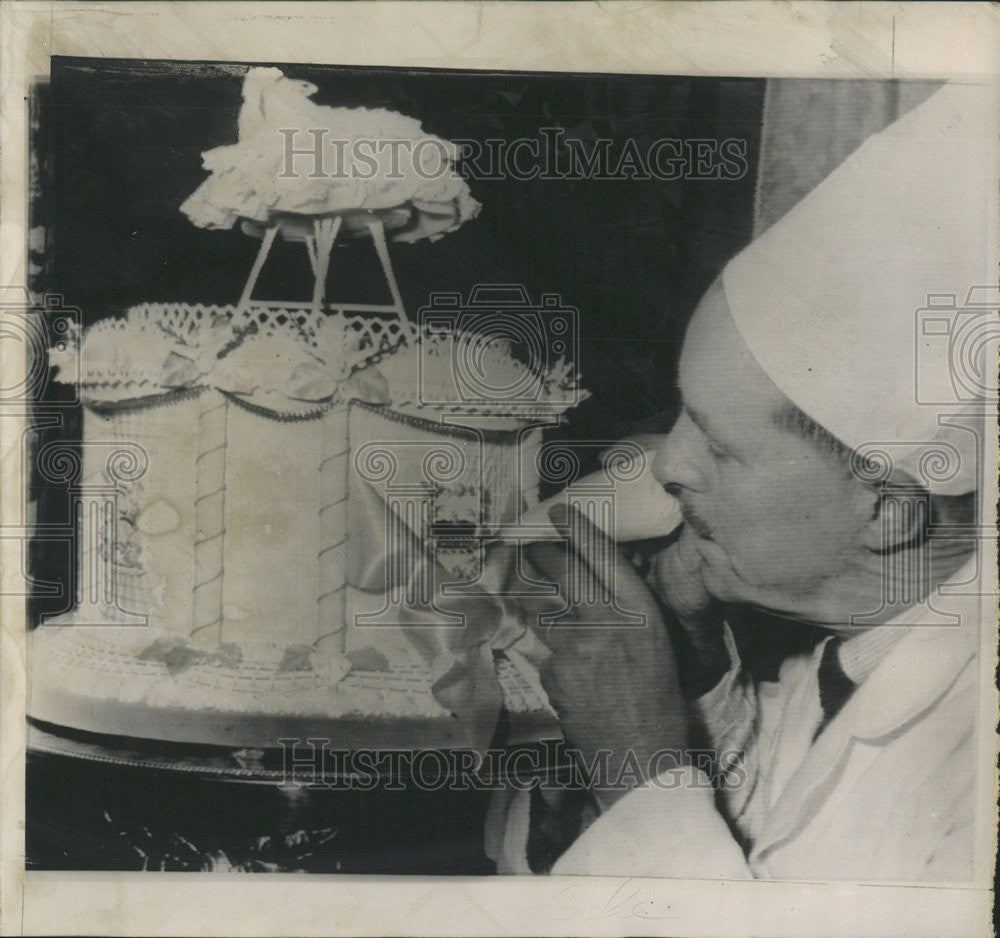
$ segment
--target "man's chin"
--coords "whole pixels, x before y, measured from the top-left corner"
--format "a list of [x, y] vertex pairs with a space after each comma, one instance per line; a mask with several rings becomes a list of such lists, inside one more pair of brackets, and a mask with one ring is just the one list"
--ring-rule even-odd
[[706, 563], [702, 575], [705, 590], [715, 600], [726, 603], [738, 603], [746, 601], [733, 588], [731, 580], [715, 571], [710, 565]]
[[[792, 610], [795, 605], [787, 589], [760, 583], [752, 583], [740, 576], [724, 551], [714, 542], [700, 541], [699, 545], [702, 558], [702, 579], [706, 592], [718, 601], [729, 604], [755, 607], [776, 615], [793, 616]], [[800, 597], [808, 592], [804, 587], [793, 595]]]
[[743, 603], [752, 602], [753, 588], [737, 574], [726, 553], [717, 542], [709, 538], [693, 537], [693, 545], [700, 555], [702, 560], [701, 572], [705, 589], [714, 599], [727, 603]]

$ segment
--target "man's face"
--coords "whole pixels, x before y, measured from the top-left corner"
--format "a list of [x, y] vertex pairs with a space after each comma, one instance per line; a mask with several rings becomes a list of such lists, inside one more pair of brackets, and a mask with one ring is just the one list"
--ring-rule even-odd
[[679, 377], [684, 411], [658, 448], [652, 472], [680, 500], [686, 520], [678, 548], [700, 558], [702, 579], [709, 594], [726, 601], [748, 602], [789, 613], [808, 606], [808, 597], [819, 594], [828, 580], [843, 575], [857, 557], [865, 525], [872, 519], [873, 501], [869, 491], [850, 476], [849, 468], [835, 456], [820, 450], [813, 442], [777, 425], [773, 416], [788, 400], [752, 357], [730, 317], [721, 283], [709, 289], [692, 319], [681, 354]]

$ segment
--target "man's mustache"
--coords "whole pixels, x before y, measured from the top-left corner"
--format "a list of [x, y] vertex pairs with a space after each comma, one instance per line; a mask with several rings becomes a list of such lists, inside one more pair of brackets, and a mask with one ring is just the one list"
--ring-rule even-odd
[[672, 496], [677, 499], [683, 519], [700, 538], [707, 539], [712, 539], [712, 528], [683, 498], [681, 486], [668, 482], [663, 488]]

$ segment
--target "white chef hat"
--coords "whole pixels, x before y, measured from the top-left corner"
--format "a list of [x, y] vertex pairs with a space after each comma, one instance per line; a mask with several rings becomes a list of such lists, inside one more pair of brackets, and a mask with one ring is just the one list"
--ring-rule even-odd
[[[994, 86], [950, 83], [880, 133], [873, 135], [799, 204], [734, 258], [723, 271], [723, 285], [734, 322], [758, 363], [792, 402], [846, 445], [859, 452], [880, 451], [936, 493], [961, 494], [977, 487], [977, 436], [948, 415], [982, 408], [995, 384], [993, 352], [1000, 327], [997, 320], [996, 190], [997, 98]], [[924, 460], [931, 443], [938, 444], [938, 459]], [[943, 442], [948, 466], [939, 461]]]

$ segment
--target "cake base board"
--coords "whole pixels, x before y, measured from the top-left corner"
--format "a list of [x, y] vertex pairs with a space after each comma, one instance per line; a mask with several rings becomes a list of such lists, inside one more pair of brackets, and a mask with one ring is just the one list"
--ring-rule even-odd
[[[433, 697], [430, 665], [425, 663], [398, 665], [386, 671], [352, 671], [331, 686], [315, 671], [281, 672], [274, 664], [252, 659], [232, 668], [200, 664], [172, 674], [161, 661], [142, 660], [137, 655], [150, 640], [149, 635], [113, 635], [100, 628], [39, 628], [30, 635], [30, 679], [28, 715], [36, 721], [91, 733], [175, 743], [272, 750], [291, 746], [293, 740], [315, 740], [314, 747], [332, 750], [376, 750], [463, 749], [471, 746], [468, 728]], [[552, 736], [556, 725], [554, 713], [509, 660], [497, 661], [497, 675], [513, 728], [508, 742], [515, 744]]]
[[456, 717], [424, 718], [329, 717], [321, 714], [285, 715], [252, 714], [205, 710], [193, 711], [176, 708], [143, 708], [111, 700], [86, 699], [79, 695], [49, 690], [43, 695], [32, 699], [30, 717], [41, 722], [97, 734], [173, 743], [259, 749], [282, 748], [281, 739], [289, 749], [297, 739], [304, 748], [310, 739], [316, 750], [373, 750], [459, 749], [467, 747], [466, 734]]

